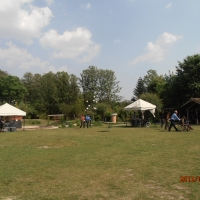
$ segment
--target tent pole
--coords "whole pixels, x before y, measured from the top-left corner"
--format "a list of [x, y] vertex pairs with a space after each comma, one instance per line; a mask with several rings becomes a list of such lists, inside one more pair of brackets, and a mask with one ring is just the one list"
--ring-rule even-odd
[[24, 122], [23, 131], [25, 130], [25, 121], [26, 115], [24, 118]]
[[127, 120], [126, 116], [127, 112], [125, 110], [125, 121], [127, 127]]

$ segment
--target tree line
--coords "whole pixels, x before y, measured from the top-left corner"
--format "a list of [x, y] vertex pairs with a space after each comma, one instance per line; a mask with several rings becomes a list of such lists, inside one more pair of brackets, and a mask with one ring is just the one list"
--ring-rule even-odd
[[178, 65], [174, 67], [176, 68], [174, 72], [168, 72], [168, 74], [162, 75], [158, 75], [155, 70], [151, 70], [147, 71], [147, 74], [143, 77], [139, 77], [136, 86], [133, 90], [133, 96], [132, 101], [136, 98], [141, 98], [149, 101], [153, 103], [158, 106], [159, 110], [163, 108], [171, 108], [181, 110], [181, 106], [187, 102], [191, 98], [200, 98], [200, 54], [196, 54], [191, 56], [187, 56], [182, 62], [178, 61]]
[[7, 102], [14, 105], [27, 112], [28, 118], [44, 118], [48, 115], [63, 113], [70, 118], [75, 118], [87, 111], [92, 115], [96, 114], [96, 118], [102, 120], [113, 112], [113, 107], [122, 98], [117, 94], [120, 92], [121, 88], [113, 71], [100, 69], [94, 66], [89, 66], [87, 69], [82, 71], [79, 78], [72, 74], [70, 75], [66, 72], [59, 72], [55, 73], [51, 72], [42, 75], [40, 74], [33, 74], [29, 72], [25, 73], [21, 79], [15, 76], [11, 76], [6, 72], [0, 70], [0, 88], [1, 104]]
[[99, 69], [94, 66], [90, 66], [81, 73], [79, 78], [72, 74], [71, 75], [66, 72], [56, 72], [58, 73], [49, 72], [45, 74], [33, 74], [29, 72], [25, 73], [21, 79], [15, 76], [11, 76], [7, 72], [0, 70], [0, 104], [7, 102], [14, 105], [27, 112], [27, 118], [46, 118], [47, 115], [64, 113], [70, 119], [78, 117], [83, 113], [86, 112], [92, 115], [98, 120], [104, 120], [106, 117], [108, 121], [112, 112], [117, 112], [122, 121], [124, 121], [128, 114], [124, 111], [124, 107], [133, 101], [140, 98], [149, 102], [157, 106], [157, 115], [161, 110], [163, 108], [173, 108], [180, 109], [183, 104], [191, 98], [198, 98], [200, 95], [200, 55], [198, 54], [186, 57], [182, 62], [179, 61], [174, 72], [168, 72], [168, 74], [160, 75], [159, 76], [155, 70], [150, 69], [144, 77], [139, 77], [136, 85], [133, 89], [133, 98], [127, 101], [123, 101], [121, 96], [118, 95], [122, 88], [120, 87], [114, 71]]

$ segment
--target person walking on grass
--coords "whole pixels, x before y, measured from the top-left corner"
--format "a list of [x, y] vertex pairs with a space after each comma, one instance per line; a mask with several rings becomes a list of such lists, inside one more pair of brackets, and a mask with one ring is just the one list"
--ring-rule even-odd
[[171, 117], [170, 122], [171, 122], [168, 130], [170, 132], [172, 127], [172, 125], [177, 132], [178, 130], [175, 124], [175, 121], [179, 121], [182, 120], [178, 118], [177, 113], [178, 113], [177, 110], [175, 110]]

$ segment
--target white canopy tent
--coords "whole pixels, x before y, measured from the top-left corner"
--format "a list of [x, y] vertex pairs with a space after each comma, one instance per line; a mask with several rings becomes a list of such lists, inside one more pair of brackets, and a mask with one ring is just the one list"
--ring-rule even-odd
[[0, 106], [0, 116], [26, 116], [26, 112], [23, 111], [7, 103], [4, 104]]
[[140, 110], [142, 113], [142, 118], [144, 118], [144, 111], [149, 110], [155, 118], [154, 112], [155, 113], [156, 106], [152, 104], [141, 99], [138, 99], [138, 100], [125, 107], [124, 109], [128, 111], [134, 110], [135, 111]]

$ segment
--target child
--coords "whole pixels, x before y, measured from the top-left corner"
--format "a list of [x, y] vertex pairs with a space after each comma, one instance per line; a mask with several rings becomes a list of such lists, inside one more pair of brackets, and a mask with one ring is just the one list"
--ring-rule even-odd
[[165, 129], [168, 130], [170, 126], [170, 122], [171, 124], [170, 120], [171, 116], [171, 112], [168, 112], [166, 116], [165, 125]]
[[182, 119], [181, 120], [182, 125], [181, 123], [182, 127], [183, 125], [184, 130], [191, 131], [189, 130], [193, 130], [194, 129], [190, 126], [189, 121], [187, 121], [185, 116], [184, 115]]

